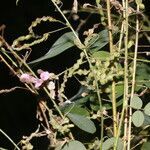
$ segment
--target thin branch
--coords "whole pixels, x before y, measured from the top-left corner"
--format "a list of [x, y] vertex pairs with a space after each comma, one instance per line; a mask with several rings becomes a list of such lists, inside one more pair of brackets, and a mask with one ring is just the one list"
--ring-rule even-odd
[[[130, 105], [132, 100], [133, 99], [135, 87], [135, 80], [136, 72], [137, 58], [138, 45], [139, 33], [139, 20], [137, 15], [136, 24], [136, 32], [135, 43], [134, 58], [133, 63], [133, 67], [132, 82], [131, 94], [130, 101]], [[128, 129], [129, 127], [128, 136], [128, 150], [130, 150], [131, 133], [131, 129], [132, 117], [132, 109], [130, 106], [129, 111], [129, 125]], [[137, 11], [139, 11], [139, 5], [137, 5]]]
[[[117, 133], [117, 117], [116, 102], [116, 96], [115, 91], [116, 93], [115, 88], [115, 81], [113, 81], [112, 84], [112, 104], [113, 110], [112, 108], [113, 114], [113, 125], [114, 133], [114, 137], [116, 137]], [[107, 10], [108, 24], [109, 32], [108, 30], [109, 34], [109, 41], [110, 53], [113, 54], [114, 52], [113, 43], [112, 28], [111, 16], [110, 5], [110, 0], [108, 0], [106, 1], [107, 5]]]
[[16, 90], [16, 89], [20, 89], [29, 90], [27, 88], [19, 87], [18, 86], [8, 89], [4, 89], [0, 90], [0, 94], [2, 94], [12, 92]]
[[21, 150], [14, 142], [1, 128], [0, 131], [12, 144], [13, 144], [17, 150]]

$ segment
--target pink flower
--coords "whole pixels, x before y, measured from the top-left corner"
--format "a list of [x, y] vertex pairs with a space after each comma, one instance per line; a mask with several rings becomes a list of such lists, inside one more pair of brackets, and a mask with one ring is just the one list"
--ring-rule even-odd
[[[54, 79], [55, 79], [59, 78], [57, 76], [56, 77], [54, 73], [49, 73], [48, 71], [44, 71], [40, 69], [39, 68], [37, 72], [40, 76], [40, 80], [39, 78], [35, 78], [35, 77], [29, 74], [25, 73], [20, 76], [20, 81], [25, 83], [29, 84], [33, 83], [36, 89], [39, 89], [42, 85], [46, 81]], [[55, 89], [55, 83], [52, 81], [50, 81], [47, 85], [47, 86], [50, 91]], [[54, 90], [52, 93], [52, 97], [54, 97], [54, 92], [55, 94]]]
[[36, 79], [32, 76], [26, 73], [22, 74], [20, 77], [20, 81], [28, 84], [33, 83], [33, 79], [34, 80]]
[[50, 75], [48, 71], [43, 71], [42, 73], [41, 71], [40, 77], [43, 81], [47, 81], [49, 79], [49, 75]]
[[43, 84], [43, 80], [41, 79], [36, 79], [34, 83], [35, 83], [35, 88], [37, 89]]

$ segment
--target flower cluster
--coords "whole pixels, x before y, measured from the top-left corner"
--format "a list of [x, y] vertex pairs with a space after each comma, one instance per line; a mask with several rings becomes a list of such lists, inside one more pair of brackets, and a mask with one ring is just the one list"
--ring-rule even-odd
[[20, 81], [24, 83], [30, 84], [34, 84], [35, 88], [38, 89], [44, 85], [46, 85], [50, 92], [51, 98], [55, 99], [53, 98], [55, 98], [55, 93], [54, 88], [55, 90], [55, 84], [53, 80], [58, 79], [56, 75], [53, 73], [49, 73], [48, 71], [44, 71], [40, 69], [36, 72], [39, 74], [40, 78], [37, 78], [27, 73], [23, 73], [20, 77]]

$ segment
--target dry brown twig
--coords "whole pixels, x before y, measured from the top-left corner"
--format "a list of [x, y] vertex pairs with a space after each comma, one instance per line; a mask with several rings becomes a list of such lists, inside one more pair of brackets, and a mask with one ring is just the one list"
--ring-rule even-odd
[[27, 88], [19, 87], [20, 86], [15, 86], [15, 87], [8, 89], [4, 89], [0, 90], [0, 94], [3, 94], [6, 93], [4, 94], [15, 91], [16, 89], [20, 89], [29, 90]]

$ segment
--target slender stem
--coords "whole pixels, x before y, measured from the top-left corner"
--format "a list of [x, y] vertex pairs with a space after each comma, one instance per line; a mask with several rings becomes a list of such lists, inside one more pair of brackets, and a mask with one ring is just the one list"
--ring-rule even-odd
[[[150, 63], [150, 60], [139, 59], [138, 58], [136, 59], [139, 63], [140, 62]], [[134, 60], [134, 58], [133, 58], [129, 56], [128, 59], [130, 60]], [[120, 57], [123, 58], [125, 57]]]
[[4, 131], [0, 129], [0, 132], [13, 144], [17, 150], [21, 150], [20, 149], [14, 142]]
[[[128, 0], [124, 1], [126, 0], [123, 0], [123, 8], [125, 8], [123, 14], [124, 19], [125, 19], [124, 23], [125, 39], [124, 37], [125, 53], [124, 68], [124, 95], [123, 110], [123, 114], [122, 114], [124, 118], [124, 138], [123, 149], [126, 149], [126, 138], [128, 135], [128, 129], [127, 125], [128, 119], [128, 106], [127, 108], [128, 104], [128, 87], [129, 89], [128, 80], [128, 15], [129, 17], [128, 12]], [[122, 119], [123, 119], [123, 118], [120, 118]]]
[[[56, 3], [55, 0], [51, 0], [54, 5], [59, 12], [62, 16], [66, 22], [67, 25], [71, 30], [78, 41], [80, 46], [81, 44], [82, 46], [82, 43], [79, 38], [77, 34], [73, 28], [68, 20], [61, 10]], [[90, 69], [92, 65], [91, 64], [87, 53], [85, 48], [83, 48], [83, 50], [87, 59], [90, 66]]]
[[[127, 129], [128, 131], [127, 125], [128, 117], [127, 119], [128, 115], [128, 106], [127, 108], [128, 104], [128, 87], [129, 89], [128, 80], [128, 1], [126, 0], [126, 2], [125, 4], [125, 0], [122, 0], [122, 4], [124, 9], [125, 7], [125, 11], [123, 11], [123, 14], [124, 20], [122, 24], [123, 24], [124, 31], [125, 35], [124, 39], [125, 51], [124, 68], [124, 93], [123, 102], [123, 106], [121, 114], [120, 121], [118, 129], [118, 131], [116, 139], [114, 146], [114, 150], [118, 149], [117, 148], [117, 145], [118, 141], [121, 131], [121, 129], [123, 121], [124, 119], [124, 137], [126, 138], [128, 132]], [[127, 149], [125, 148], [126, 146], [126, 140], [124, 140], [124, 145], [123, 149]]]
[[[18, 74], [8, 62], [6, 61], [2, 55], [0, 55], [0, 57], [1, 59], [10, 70], [11, 72], [12, 70], [12, 73], [18, 77], [19, 77]], [[25, 86], [33, 93], [37, 93], [31, 89], [29, 85], [25, 84]], [[15, 62], [11, 59], [10, 59], [13, 63], [16, 67], [17, 66]], [[20, 69], [19, 71], [21, 71]], [[7, 56], [7, 55], [6, 54], [6, 56]], [[8, 58], [9, 58], [9, 57], [8, 56]]]
[[[54, 106], [62, 118], [63, 120], [64, 118], [64, 117], [58, 106], [54, 100], [52, 98], [51, 100], [54, 105]], [[44, 87], [45, 88], [43, 88], [45, 92], [46, 92], [49, 97], [51, 97], [51, 96], [48, 90]]]
[[116, 124], [118, 123], [117, 118], [117, 112], [116, 107], [117, 109], [116, 102], [116, 93], [115, 95], [116, 89], [115, 91], [116, 87], [115, 89], [116, 85], [115, 87], [115, 81], [113, 81], [112, 84], [112, 101], [113, 115], [113, 123], [114, 133], [114, 137], [118, 136], [117, 135], [118, 130], [117, 132], [118, 125]]
[[114, 52], [113, 47], [113, 42], [112, 29], [111, 17], [111, 13], [110, 8], [111, 10], [110, 4], [110, 0], [108, 0], [106, 1], [107, 5], [107, 11], [108, 25], [109, 39], [110, 52], [113, 53]]
[[17, 65], [13, 60], [7, 53], [5, 49], [1, 48], [2, 49], [2, 53], [10, 60], [15, 67], [19, 67]]
[[128, 0], [124, 1], [123, 2], [123, 3], [125, 10], [123, 14], [125, 15], [123, 15], [125, 18], [125, 26], [124, 24], [125, 36], [124, 42], [125, 48], [125, 53], [124, 68], [125, 71], [124, 76], [124, 112], [125, 110], [124, 114], [125, 112], [124, 125], [124, 144], [123, 148], [126, 149], [126, 138], [128, 135], [129, 137], [127, 124], [128, 120], [128, 106], [127, 108], [128, 104], [128, 91], [129, 87], [128, 82], [128, 15], [129, 17], [128, 10]]
[[22, 58], [17, 54], [7, 42], [3, 39], [3, 43], [4, 42], [8, 49], [14, 56], [18, 61], [18, 62], [23, 64], [36, 78], [36, 76], [35, 74], [32, 70]]
[[[95, 73], [92, 68], [92, 64], [91, 63], [88, 55], [85, 49], [84, 48], [84, 52], [90, 67], [90, 68], [94, 75], [94, 77], [96, 84], [96, 90], [99, 102], [100, 110], [101, 113], [103, 111], [102, 108], [101, 96], [100, 95], [98, 83], [97, 76], [96, 77]], [[102, 150], [103, 138], [104, 125], [104, 121], [103, 114], [101, 116], [101, 127], [100, 140], [101, 138], [100, 142], [101, 140], [100, 145], [100, 150]]]
[[[90, 70], [93, 72], [95, 81], [96, 83], [96, 90], [99, 102], [100, 109], [100, 113], [102, 111], [102, 107], [101, 96], [100, 95], [98, 83], [97, 76], [96, 76], [94, 71], [93, 71], [91, 62], [87, 53], [86, 49], [83, 49], [85, 55], [89, 64]], [[101, 140], [100, 145], [100, 150], [102, 150], [103, 138], [103, 134], [104, 124], [104, 120], [103, 115], [102, 113], [101, 120], [101, 132], [100, 136]]]
[[[135, 43], [134, 58], [133, 63], [133, 67], [132, 82], [131, 95], [130, 102], [130, 104], [132, 100], [134, 95], [135, 85], [136, 68], [137, 63], [137, 59], [138, 45], [139, 31], [139, 20], [137, 15], [136, 22], [136, 32]], [[131, 125], [132, 119], [131, 121], [132, 113], [132, 109], [130, 106], [129, 111], [129, 125], [128, 129], [129, 127], [128, 135], [129, 133], [128, 140], [128, 145], [127, 149], [130, 150], [131, 133]], [[137, 4], [137, 12], [139, 11], [139, 7]]]
[[79, 42], [81, 43], [80, 39], [79, 38], [75, 31], [72, 27], [70, 23], [66, 17], [56, 3], [55, 0], [51, 0], [54, 5], [59, 12], [62, 16], [66, 22], [66, 23], [69, 27]]
[[[112, 84], [112, 106], [113, 110], [112, 108], [113, 114], [113, 125], [114, 133], [114, 137], [116, 137], [117, 133], [117, 118], [116, 103], [115, 88], [115, 81], [113, 81]], [[114, 52], [113, 43], [112, 28], [111, 17], [111, 13], [110, 8], [111, 10], [110, 5], [110, 0], [108, 0], [106, 1], [107, 5], [107, 12], [108, 24], [109, 32], [108, 30], [109, 34], [109, 41], [110, 53], [113, 54]]]
[[124, 24], [122, 22], [121, 28], [119, 41], [118, 51], [120, 52], [121, 50], [122, 41], [124, 32]]
[[100, 91], [99, 89], [98, 82], [96, 75], [95, 76], [96, 86], [96, 90], [99, 102], [100, 109], [101, 115], [101, 127], [100, 140], [101, 138], [100, 143], [100, 150], [102, 150], [103, 141], [104, 129], [104, 122], [103, 111], [101, 98], [100, 94], [99, 90]]
[[13, 69], [11, 65], [9, 65], [9, 63], [4, 59], [2, 55], [0, 55], [0, 58], [6, 65], [10, 70], [10, 72], [11, 70], [13, 74], [16, 75], [17, 75], [16, 71]]

